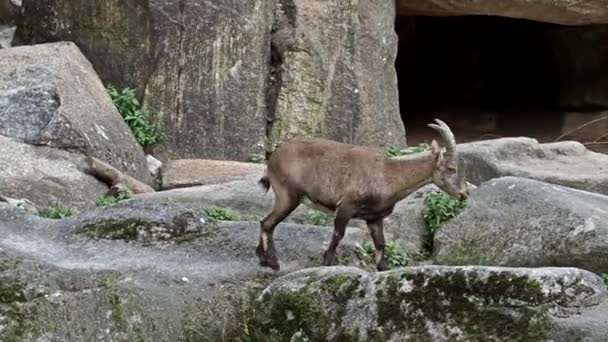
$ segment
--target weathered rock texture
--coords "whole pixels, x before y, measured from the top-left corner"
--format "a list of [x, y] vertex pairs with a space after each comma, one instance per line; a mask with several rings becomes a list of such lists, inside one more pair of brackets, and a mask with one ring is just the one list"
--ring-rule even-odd
[[503, 138], [463, 144], [458, 145], [467, 180], [475, 184], [479, 184], [485, 181], [503, 176], [513, 176], [529, 178], [579, 189], [608, 195], [608, 155], [589, 151], [581, 143], [570, 141], [543, 144], [539, 144], [537, 140], [529, 138]]
[[[218, 184], [211, 184], [138, 195], [136, 199], [149, 200], [169, 200], [177, 202], [190, 208], [199, 209], [214, 206], [230, 208], [240, 213], [243, 219], [258, 222], [270, 212], [275, 197], [271, 188], [267, 194], [257, 183], [259, 176], [253, 176]], [[420, 255], [428, 245], [427, 229], [423, 217], [423, 194], [438, 188], [432, 185], [421, 189], [397, 204], [393, 213], [385, 221], [384, 227], [387, 243], [396, 245], [402, 250], [412, 255]], [[319, 222], [318, 213], [302, 204], [284, 221], [305, 224], [319, 224], [333, 227], [333, 217], [326, 217], [325, 222]], [[352, 219], [349, 224], [350, 227], [358, 227], [367, 240], [371, 241], [364, 221]], [[276, 230], [289, 229], [280, 224]]]
[[543, 22], [567, 25], [576, 25], [608, 23], [608, 8], [604, 0], [583, 1], [561, 0], [552, 1], [518, 0], [499, 2], [488, 0], [475, 1], [459, 0], [397, 0], [397, 6], [399, 14], [404, 15], [454, 16], [461, 15], [488, 15], [527, 19]]
[[[176, 203], [127, 201], [111, 207], [97, 209], [69, 219], [51, 220], [25, 215], [22, 210], [5, 208], [0, 202], [0, 310], [1, 320], [0, 341], [93, 341], [203, 341], [238, 340], [245, 335], [244, 328], [251, 310], [251, 302], [275, 274], [258, 266], [254, 253], [258, 235], [257, 224], [243, 222], [225, 223], [211, 221], [203, 211], [190, 210]], [[286, 272], [319, 265], [324, 241], [332, 234], [327, 228], [292, 225], [291, 229], [277, 231], [278, 250]], [[346, 237], [342, 259], [346, 264], [357, 264], [352, 235]]]
[[397, 38], [393, 28], [395, 10], [393, 2], [335, 0], [331, 1], [280, 1], [266, 0], [244, 1], [180, 1], [154, 0], [132, 1], [104, 0], [93, 3], [86, 1], [43, 0], [24, 3], [25, 20], [17, 32], [17, 42], [24, 44], [63, 40], [74, 41], [94, 65], [102, 80], [137, 88], [150, 118], [161, 122], [168, 140], [155, 148], [154, 154], [162, 159], [195, 158], [246, 160], [266, 144], [269, 149], [294, 134], [321, 135], [342, 141], [364, 144], [405, 144], [403, 124], [399, 117], [396, 75], [394, 69]]
[[107, 186], [95, 178], [81, 171], [87, 166], [82, 155], [48, 147], [28, 145], [0, 135], [0, 195], [20, 199], [25, 198], [32, 202], [40, 209], [58, 205], [78, 210], [95, 206], [96, 199], [108, 190]]
[[458, 216], [445, 223], [436, 233], [434, 239], [434, 261], [440, 264], [455, 265], [538, 266], [568, 266], [577, 267], [600, 273], [608, 270], [608, 196], [601, 195], [528, 179], [512, 177], [504, 177], [484, 183], [472, 193], [467, 204], [467, 208]]
[[317, 268], [298, 271], [277, 279], [266, 288], [256, 301], [256, 315], [252, 325], [257, 339], [267, 341], [456, 341], [602, 341], [608, 332], [608, 302], [606, 288], [600, 277], [590, 272], [571, 268], [540, 268], [456, 267], [426, 266], [409, 268], [371, 274], [355, 268], [345, 267]]
[[145, 182], [148, 178], [148, 174], [145, 156], [130, 130], [116, 109], [91, 65], [74, 44], [67, 42], [18, 47], [0, 50], [0, 134], [36, 145], [44, 145], [55, 148], [76, 151], [96, 157], [111, 164], [118, 169]]
[[270, 51], [270, 27], [272, 23], [272, 0], [244, 1], [175, 1], [157, 0], [135, 1], [108, 0], [92, 2], [82, 1], [45, 0], [24, 3], [26, 20], [17, 33], [22, 42], [29, 43], [62, 40], [74, 41], [92, 62], [103, 81], [136, 88], [141, 96], [145, 94], [144, 106], [153, 121], [159, 121], [167, 138], [166, 142], [154, 149], [154, 155], [162, 159], [202, 157], [244, 160], [257, 144], [264, 141], [266, 125], [265, 85], [268, 74]]
[[397, 38], [393, 26], [395, 11], [394, 2], [365, 0], [357, 2], [343, 0], [329, 1], [297, 1], [279, 1], [275, 13], [275, 25], [272, 38], [273, 64], [270, 94], [276, 96], [276, 103], [271, 103], [271, 109], [275, 109], [272, 125], [271, 143], [276, 144], [294, 135], [324, 136], [339, 141], [361, 144], [382, 144], [389, 143], [400, 146], [405, 145], [404, 128], [399, 115], [397, 83], [394, 65], [397, 49]]
[[260, 178], [264, 175], [265, 165], [263, 164], [201, 159], [182, 159], [168, 161], [162, 169], [162, 190], [195, 186], [202, 185], [224, 183], [241, 179], [252, 178]]

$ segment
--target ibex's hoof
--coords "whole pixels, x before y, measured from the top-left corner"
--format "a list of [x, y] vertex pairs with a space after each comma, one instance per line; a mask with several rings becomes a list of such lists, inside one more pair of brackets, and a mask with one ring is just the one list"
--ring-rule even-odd
[[338, 265], [338, 260], [335, 254], [329, 253], [324, 253], [323, 258], [322, 265], [325, 266], [331, 266]]
[[276, 257], [260, 257], [259, 260], [260, 265], [263, 267], [269, 267], [276, 271], [278, 271], [280, 270], [280, 266]]
[[379, 265], [378, 263], [376, 267], [378, 271], [385, 271], [390, 270], [390, 269], [385, 262], [381, 262]]

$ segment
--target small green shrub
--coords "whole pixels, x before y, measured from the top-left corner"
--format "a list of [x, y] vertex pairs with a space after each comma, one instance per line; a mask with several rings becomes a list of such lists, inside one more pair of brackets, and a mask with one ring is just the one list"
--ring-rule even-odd
[[307, 221], [310, 224], [320, 226], [331, 226], [334, 224], [334, 220], [335, 216], [321, 211], [316, 211], [310, 215]]
[[424, 142], [422, 143], [420, 143], [417, 145], [409, 147], [406, 149], [404, 154], [414, 154], [432, 150], [431, 149], [431, 145]]
[[427, 226], [432, 234], [439, 228], [442, 223], [458, 215], [466, 206], [466, 200], [461, 200], [451, 196], [443, 192], [431, 192], [426, 195], [424, 201], [425, 202], [424, 217]]
[[51, 219], [61, 219], [72, 216], [73, 212], [71, 208], [67, 208], [59, 205], [51, 207], [50, 207], [44, 210], [40, 213], [40, 216], [43, 217]]
[[608, 273], [603, 273], [602, 276], [603, 279], [607, 287], [608, 287]]
[[239, 213], [229, 208], [213, 207], [206, 210], [208, 216], [213, 219], [215, 220], [224, 221], [239, 221], [240, 217]]
[[129, 191], [125, 189], [120, 189], [114, 196], [110, 195], [105, 195], [97, 199], [96, 204], [99, 207], [111, 206], [117, 203], [128, 199], [132, 197]]
[[116, 107], [138, 142], [143, 147], [159, 143], [165, 138], [158, 123], [153, 124], [149, 123], [140, 103], [137, 99], [135, 94], [135, 90], [130, 88], [124, 88], [120, 91], [111, 85], [108, 84], [107, 91]]
[[419, 153], [431, 150], [431, 146], [424, 142], [417, 145], [408, 147], [406, 149], [402, 150], [392, 145], [387, 145], [384, 151], [386, 156], [390, 158]]
[[[396, 245], [392, 244], [385, 245], [385, 258], [390, 268], [391, 267], [401, 267], [406, 266], [411, 263], [413, 259], [405, 252], [399, 249]], [[370, 241], [366, 241], [363, 246], [366, 254], [373, 259], [375, 258], [375, 245]]]

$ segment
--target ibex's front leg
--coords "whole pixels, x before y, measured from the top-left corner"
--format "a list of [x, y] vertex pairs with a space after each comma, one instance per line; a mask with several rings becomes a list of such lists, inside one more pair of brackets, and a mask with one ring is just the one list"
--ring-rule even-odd
[[328, 248], [323, 255], [323, 265], [326, 266], [336, 265], [338, 261], [336, 257], [336, 249], [345, 234], [346, 227], [351, 218], [352, 218], [353, 212], [352, 208], [350, 206], [342, 204], [336, 210], [336, 216], [334, 222], [334, 230], [332, 238]]
[[375, 246], [375, 259], [378, 271], [384, 271], [389, 269], [386, 263], [385, 254], [385, 241], [383, 231], [383, 219], [377, 219], [379, 220], [366, 221], [371, 237], [372, 235], [373, 242]]

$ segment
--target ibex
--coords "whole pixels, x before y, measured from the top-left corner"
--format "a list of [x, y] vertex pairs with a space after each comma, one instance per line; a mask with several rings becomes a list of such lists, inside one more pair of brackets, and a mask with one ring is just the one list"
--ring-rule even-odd
[[448, 126], [442, 120], [436, 119], [437, 124], [427, 124], [439, 132], [445, 142], [445, 149], [440, 148], [437, 141], [433, 140], [431, 153], [424, 153], [418, 158], [395, 160], [387, 158], [376, 148], [347, 144], [319, 138], [295, 138], [277, 148], [268, 159], [265, 174], [258, 182], [267, 192], [271, 186], [275, 196], [272, 211], [260, 222], [261, 228], [256, 254], [261, 265], [276, 270], [280, 269], [273, 242], [274, 228], [302, 203], [313, 208], [335, 213], [333, 238], [323, 256], [323, 266], [336, 265], [336, 249], [344, 235], [347, 224], [353, 218], [365, 220], [376, 250], [376, 267], [378, 271], [388, 270], [384, 254], [385, 242], [383, 230], [383, 219], [392, 213], [396, 203], [422, 186], [432, 182], [450, 195], [464, 199], [468, 197], [467, 186], [460, 174], [454, 136]]

